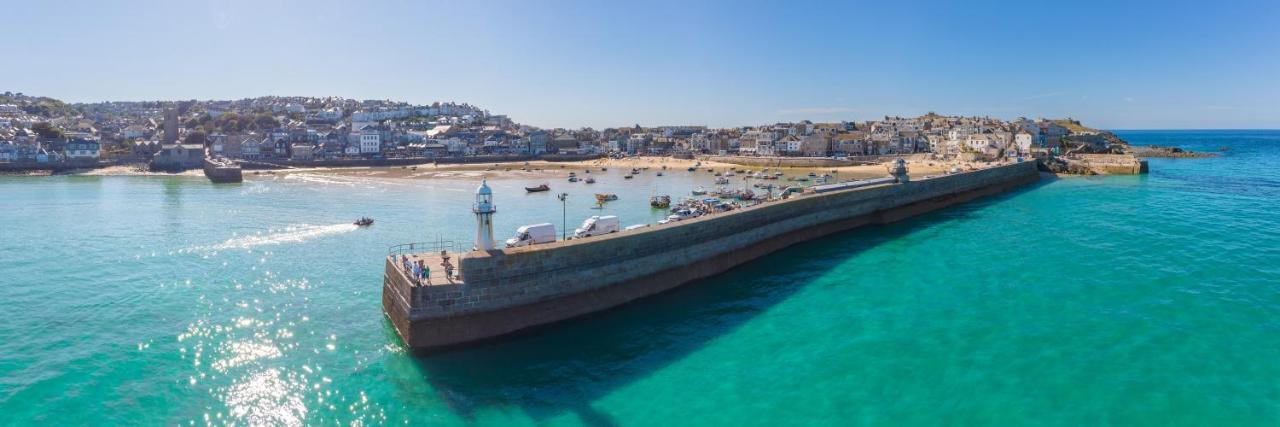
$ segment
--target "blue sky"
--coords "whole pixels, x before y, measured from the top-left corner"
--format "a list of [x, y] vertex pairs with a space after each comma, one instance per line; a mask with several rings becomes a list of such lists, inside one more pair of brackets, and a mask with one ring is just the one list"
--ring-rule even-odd
[[0, 89], [76, 101], [179, 99], [232, 99], [264, 95], [338, 96], [426, 103], [442, 99], [469, 102], [524, 123], [547, 127], [697, 124], [736, 126], [795, 120], [863, 120], [888, 115], [915, 115], [927, 112], [1005, 117], [1074, 117], [1103, 128], [1280, 128], [1280, 1], [1184, 2], [1047, 2], [1019, 1], [917, 2], [599, 2], [407, 1], [358, 3], [328, 0], [297, 2], [212, 1], [88, 2], [79, 5], [50, 1], [5, 2], [0, 36], [11, 43], [0, 71]]

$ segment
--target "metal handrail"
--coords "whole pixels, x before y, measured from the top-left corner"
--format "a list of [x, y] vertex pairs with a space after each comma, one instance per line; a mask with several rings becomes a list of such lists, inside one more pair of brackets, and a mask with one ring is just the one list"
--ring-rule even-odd
[[469, 251], [471, 249], [460, 243], [450, 240], [442, 240], [431, 242], [418, 242], [404, 243], [392, 246], [388, 248], [388, 255], [399, 255], [432, 252], [437, 252], [443, 250], [458, 253]]

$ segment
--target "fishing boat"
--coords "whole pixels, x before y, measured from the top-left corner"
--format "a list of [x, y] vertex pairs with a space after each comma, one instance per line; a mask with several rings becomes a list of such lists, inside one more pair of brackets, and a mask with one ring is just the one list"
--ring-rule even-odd
[[706, 195], [707, 191], [704, 187], [700, 186], [695, 189], [691, 191], [692, 195]]
[[670, 197], [666, 195], [659, 195], [651, 197], [651, 207], [664, 209], [670, 207], [671, 201]]
[[536, 192], [543, 192], [551, 190], [549, 186], [546, 182], [540, 185], [535, 187], [525, 187], [526, 191], [531, 193]]
[[366, 227], [372, 225], [374, 221], [372, 218], [362, 217], [354, 222], [353, 224], [359, 227]]
[[618, 196], [614, 193], [596, 193], [595, 196], [598, 201], [613, 201], [618, 200]]

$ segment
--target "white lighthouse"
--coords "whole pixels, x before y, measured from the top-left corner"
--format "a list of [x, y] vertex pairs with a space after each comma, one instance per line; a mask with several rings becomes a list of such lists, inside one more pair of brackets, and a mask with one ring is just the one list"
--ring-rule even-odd
[[476, 202], [472, 207], [477, 219], [477, 228], [474, 249], [488, 251], [494, 249], [493, 230], [492, 221], [494, 213], [496, 213], [496, 207], [493, 203], [491, 190], [487, 185], [487, 181], [482, 179], [482, 184], [476, 189]]

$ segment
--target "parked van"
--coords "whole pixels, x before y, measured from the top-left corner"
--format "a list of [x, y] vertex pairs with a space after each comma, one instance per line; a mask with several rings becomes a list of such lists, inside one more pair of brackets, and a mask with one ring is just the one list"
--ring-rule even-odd
[[617, 216], [609, 215], [607, 216], [593, 216], [585, 220], [580, 227], [575, 230], [574, 238], [582, 238], [601, 235], [618, 232], [620, 224]]
[[515, 235], [511, 238], [506, 240], [505, 245], [509, 248], [527, 246], [531, 245], [556, 242], [554, 225], [550, 223], [542, 223], [540, 224], [524, 225], [517, 229]]

